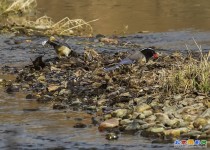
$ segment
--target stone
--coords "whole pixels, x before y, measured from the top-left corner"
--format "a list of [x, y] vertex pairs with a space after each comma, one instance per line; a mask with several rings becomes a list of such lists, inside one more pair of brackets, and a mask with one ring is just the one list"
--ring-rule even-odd
[[152, 108], [148, 105], [144, 103], [143, 104], [136, 106], [135, 111], [139, 113], [140, 113], [146, 110], [147, 110]]
[[57, 90], [60, 86], [56, 85], [49, 85], [47, 88], [49, 92], [53, 92]]
[[38, 77], [37, 80], [40, 81], [45, 81], [46, 79], [44, 75], [42, 75]]
[[121, 126], [122, 125], [126, 125], [132, 123], [133, 121], [129, 119], [124, 119], [120, 121]]
[[194, 128], [201, 128], [207, 125], [208, 123], [207, 119], [203, 118], [200, 117], [200, 118], [195, 119], [193, 123]]
[[127, 111], [128, 113], [127, 109], [118, 109], [114, 111], [113, 110], [112, 115], [113, 117], [122, 118], [127, 115]]
[[163, 127], [152, 127], [146, 130], [153, 132], [154, 133], [161, 133], [165, 130], [164, 129]]
[[99, 129], [100, 131], [105, 129], [110, 128], [118, 127], [119, 125], [119, 119], [117, 118], [111, 118], [113, 119], [109, 119], [103, 122], [99, 125]]
[[145, 110], [143, 113], [145, 116], [146, 117], [150, 116], [154, 113], [150, 110]]
[[209, 108], [205, 110], [200, 116], [205, 118], [206, 117], [210, 117], [210, 108]]

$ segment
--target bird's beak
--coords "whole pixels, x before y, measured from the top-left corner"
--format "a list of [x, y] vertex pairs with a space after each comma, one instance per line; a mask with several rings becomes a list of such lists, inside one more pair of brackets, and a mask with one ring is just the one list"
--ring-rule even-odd
[[43, 47], [47, 42], [47, 40], [46, 40], [42, 42]]
[[155, 53], [154, 55], [153, 53], [153, 58], [156, 59], [159, 57], [157, 53]]

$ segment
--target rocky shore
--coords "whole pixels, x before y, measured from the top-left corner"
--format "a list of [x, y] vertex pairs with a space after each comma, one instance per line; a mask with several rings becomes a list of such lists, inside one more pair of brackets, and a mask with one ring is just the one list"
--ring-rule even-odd
[[[122, 133], [141, 134], [142, 136], [156, 138], [164, 140], [171, 140], [179, 138], [189, 138], [210, 140], [210, 109], [209, 74], [207, 74], [207, 86], [200, 87], [201, 80], [194, 78], [193, 74], [177, 77], [177, 73], [186, 70], [182, 69], [193, 64], [199, 66], [201, 60], [175, 52], [171, 54], [161, 54], [157, 60], [146, 63], [140, 62], [130, 65], [124, 65], [114, 71], [107, 72], [102, 68], [115, 64], [127, 56], [127, 52], [119, 52], [111, 54], [100, 53], [95, 49], [87, 47], [83, 53], [67, 58], [58, 58], [48, 59], [44, 61], [40, 57], [34, 61], [29, 65], [24, 67], [20, 70], [13, 70], [17, 75], [15, 82], [9, 82], [4, 80], [0, 80], [0, 84], [5, 87], [5, 91], [9, 93], [21, 91], [25, 91], [31, 93], [26, 96], [26, 99], [35, 99], [40, 103], [51, 103], [52, 109], [64, 110], [69, 109], [77, 111], [85, 111], [96, 116], [92, 118], [93, 124], [99, 126], [99, 131], [108, 131], [107, 139], [116, 139], [118, 133]], [[191, 87], [191, 83], [182, 83], [182, 78], [192, 78], [196, 83], [195, 87]], [[118, 45], [117, 40], [105, 39], [101, 42], [108, 44]], [[6, 74], [11, 69], [7, 67], [1, 68]], [[210, 65], [208, 60], [207, 65]]]

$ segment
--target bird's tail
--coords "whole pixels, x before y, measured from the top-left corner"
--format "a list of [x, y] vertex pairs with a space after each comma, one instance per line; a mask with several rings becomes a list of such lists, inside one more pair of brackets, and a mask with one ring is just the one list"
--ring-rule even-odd
[[118, 64], [116, 65], [108, 68], [104, 68], [104, 71], [109, 72], [107, 71], [112, 71], [120, 67], [120, 65]]

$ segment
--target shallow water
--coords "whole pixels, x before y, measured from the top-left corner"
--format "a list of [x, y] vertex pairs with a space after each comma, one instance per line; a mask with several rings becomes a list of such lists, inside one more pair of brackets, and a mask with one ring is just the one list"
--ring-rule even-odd
[[[50, 106], [52, 104], [39, 104], [34, 100], [25, 100], [25, 93], [18, 92], [11, 94], [6, 94], [3, 88], [0, 88], [0, 149], [45, 149], [49, 148], [56, 149], [63, 149], [67, 148], [74, 149], [125, 149], [127, 150], [132, 149], [136, 150], [141, 149], [155, 148], [156, 149], [168, 149], [173, 147], [169, 144], [165, 145], [161, 144], [151, 144], [151, 141], [138, 135], [135, 136], [131, 135], [119, 135], [119, 140], [113, 141], [107, 141], [105, 138], [105, 133], [98, 132], [97, 126], [93, 126], [91, 123], [91, 118], [92, 116], [83, 112], [76, 112], [68, 110], [64, 111], [52, 110]], [[77, 129], [72, 127], [79, 122], [83, 123], [87, 125], [87, 127], [83, 129]], [[9, 76], [0, 74], [1, 79], [13, 80], [15, 77], [11, 75]]]

